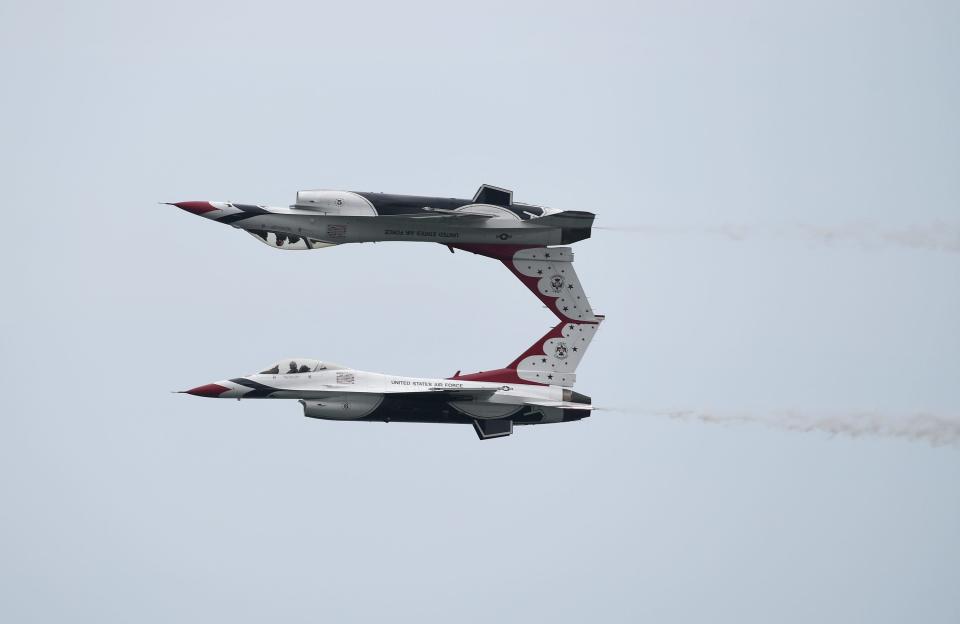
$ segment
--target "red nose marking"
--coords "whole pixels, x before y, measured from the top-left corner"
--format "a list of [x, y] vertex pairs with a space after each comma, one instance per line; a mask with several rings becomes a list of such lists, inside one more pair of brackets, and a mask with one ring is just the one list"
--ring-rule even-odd
[[223, 393], [230, 389], [217, 384], [206, 384], [186, 391], [186, 393], [196, 396], [209, 397], [218, 397]]
[[196, 215], [201, 215], [218, 209], [208, 202], [202, 201], [189, 201], [185, 202], [179, 202], [171, 204]]

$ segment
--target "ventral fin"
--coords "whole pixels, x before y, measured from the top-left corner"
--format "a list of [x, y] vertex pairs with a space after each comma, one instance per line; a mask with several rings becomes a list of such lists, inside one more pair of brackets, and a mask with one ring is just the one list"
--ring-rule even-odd
[[474, 419], [473, 424], [478, 437], [482, 440], [508, 436], [512, 434], [513, 430], [513, 422], [509, 419], [496, 419], [492, 420], [478, 419]]
[[484, 184], [477, 191], [473, 199], [473, 203], [478, 204], [485, 204], [498, 206], [509, 207], [512, 203], [512, 191], [490, 185]]

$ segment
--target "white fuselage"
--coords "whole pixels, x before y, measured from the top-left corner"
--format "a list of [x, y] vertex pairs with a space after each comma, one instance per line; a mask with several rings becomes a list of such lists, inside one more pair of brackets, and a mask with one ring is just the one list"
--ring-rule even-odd
[[569, 390], [556, 386], [528, 384], [482, 382], [466, 380], [406, 377], [368, 372], [338, 367], [301, 372], [269, 371], [221, 381], [191, 390], [192, 394], [221, 398], [262, 398], [295, 399], [303, 403], [306, 416], [331, 420], [364, 420], [382, 407], [381, 414], [392, 409], [418, 409], [430, 411], [436, 407], [447, 406], [463, 417], [478, 420], [500, 419], [512, 416], [527, 408], [533, 408], [540, 413], [542, 423], [562, 420], [564, 410], [590, 410], [590, 405], [563, 401]]
[[[256, 396], [252, 398], [302, 399], [321, 398], [334, 394], [346, 394], [350, 393], [424, 395], [461, 391], [465, 393], [487, 391], [483, 400], [492, 404], [524, 405], [533, 402], [562, 402], [563, 387], [528, 384], [506, 384], [432, 378], [406, 377], [340, 368], [301, 373], [254, 374], [243, 378], [215, 382], [229, 389], [219, 397], [241, 399], [254, 392], [257, 385], [271, 389], [268, 397]], [[251, 386], [243, 385], [240, 379], [252, 382]]]
[[382, 216], [376, 217], [330, 213], [295, 208], [263, 207], [268, 214], [253, 216], [236, 223], [234, 227], [250, 231], [260, 231], [297, 237], [305, 239], [294, 244], [276, 245], [272, 239], [264, 241], [269, 245], [289, 249], [307, 249], [339, 244], [387, 241], [414, 241], [447, 244], [502, 244], [549, 246], [562, 244], [562, 228], [541, 226], [534, 221], [522, 221], [513, 217], [499, 217], [482, 220], [414, 219], [396, 216]]

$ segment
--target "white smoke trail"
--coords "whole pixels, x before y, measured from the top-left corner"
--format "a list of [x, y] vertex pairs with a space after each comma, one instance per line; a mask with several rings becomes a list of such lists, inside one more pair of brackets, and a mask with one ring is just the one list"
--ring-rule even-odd
[[924, 225], [915, 225], [899, 228], [885, 228], [873, 224], [859, 223], [832, 226], [804, 224], [782, 225], [773, 226], [726, 224], [707, 226], [675, 226], [648, 224], [613, 226], [594, 226], [600, 230], [635, 233], [652, 236], [703, 234], [717, 236], [733, 241], [763, 238], [793, 239], [827, 245], [842, 243], [852, 243], [868, 248], [894, 246], [944, 252], [960, 253], [960, 223], [935, 222]]
[[924, 412], [898, 415], [873, 411], [842, 413], [815, 413], [790, 410], [759, 413], [692, 410], [665, 410], [638, 408], [601, 407], [597, 410], [639, 414], [647, 416], [663, 416], [678, 420], [720, 424], [731, 423], [756, 423], [788, 431], [805, 432], [823, 432], [851, 437], [868, 436], [892, 437], [927, 442], [934, 446], [960, 445], [960, 418]]

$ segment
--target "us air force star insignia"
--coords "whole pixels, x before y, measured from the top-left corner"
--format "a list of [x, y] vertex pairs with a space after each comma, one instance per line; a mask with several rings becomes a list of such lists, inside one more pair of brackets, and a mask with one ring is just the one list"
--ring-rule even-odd
[[551, 277], [550, 283], [551, 287], [555, 293], [560, 293], [564, 285], [564, 280], [563, 276], [559, 275], [555, 275]]
[[510, 234], [506, 233], [501, 233], [497, 235], [497, 238], [501, 240], [507, 240], [512, 237], [511, 236]]
[[558, 343], [555, 349], [555, 357], [558, 359], [566, 359], [568, 352], [568, 348], [566, 344], [561, 342], [562, 343]]

